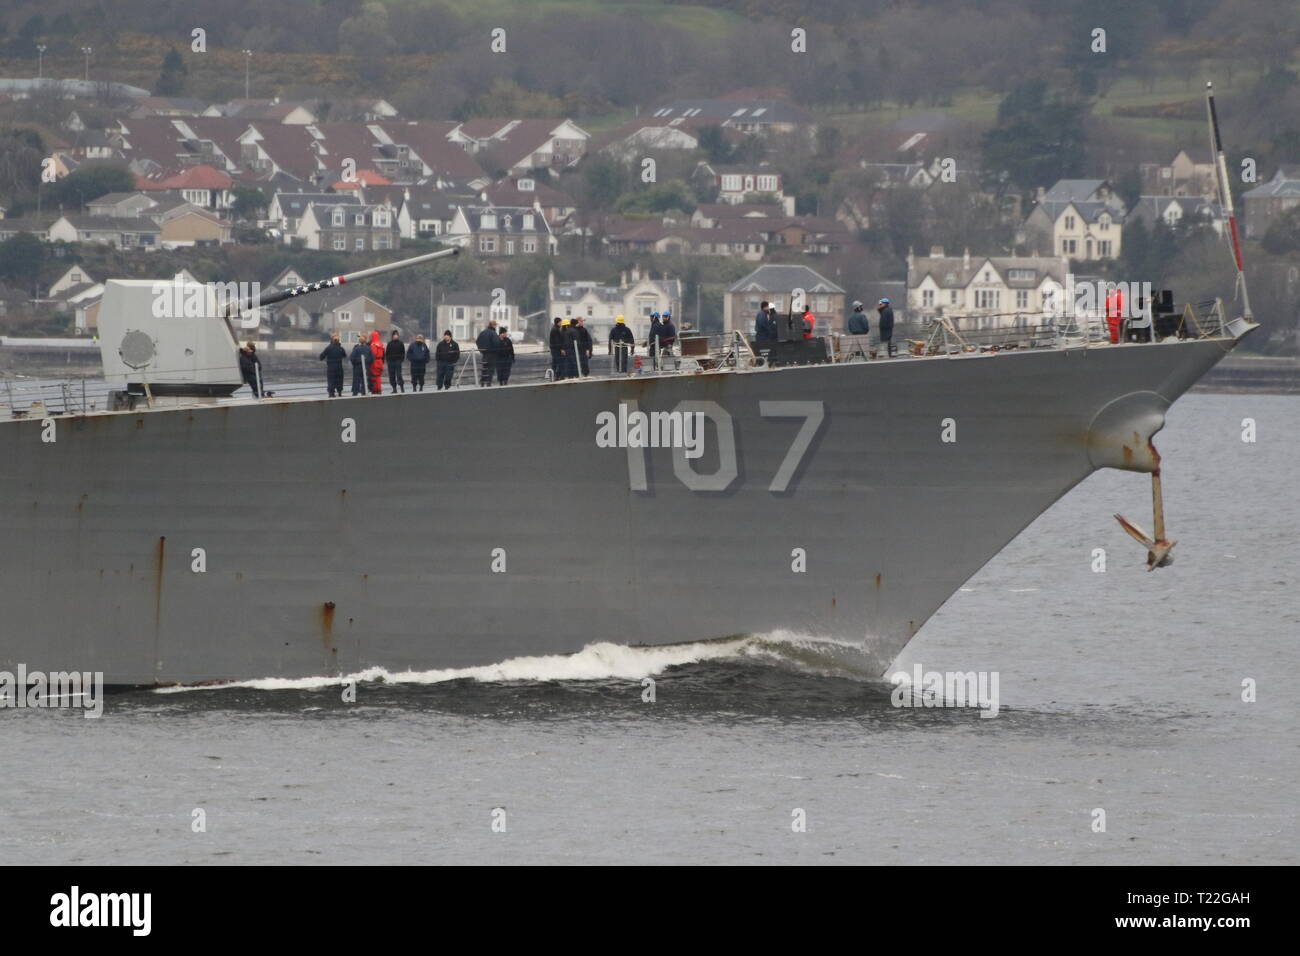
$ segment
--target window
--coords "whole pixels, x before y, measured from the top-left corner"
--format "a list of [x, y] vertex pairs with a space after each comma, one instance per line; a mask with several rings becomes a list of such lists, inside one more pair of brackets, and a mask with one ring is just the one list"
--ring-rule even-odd
[[960, 304], [960, 290], [954, 290], [956, 289], [950, 291], [950, 304], [955, 305]]
[[999, 290], [989, 289], [976, 289], [976, 308], [981, 309], [990, 309], [997, 308], [999, 304], [1000, 296]]
[[1008, 272], [1008, 281], [1032, 281], [1035, 276], [1034, 270], [1020, 269], [1010, 269]]
[[535, 187], [534, 179], [529, 178], [521, 178], [517, 184], [517, 189], [520, 191], [534, 191]]
[[375, 249], [391, 249], [391, 236], [385, 233], [375, 236]]
[[513, 255], [515, 252], [515, 240], [511, 239], [507, 239], [504, 244], [504, 251], [506, 255]]
[[497, 227], [497, 218], [495, 214], [486, 214], [481, 215], [480, 224], [480, 230], [495, 230]]
[[525, 238], [522, 243], [522, 249], [524, 253], [536, 253], [537, 249], [537, 244], [535, 239]]
[[1073, 215], [1067, 215], [1064, 219], [1064, 228], [1068, 230], [1075, 230], [1076, 220]]
[[354, 238], [354, 246], [356, 250], [364, 250], [366, 247], [366, 240], [364, 236], [359, 236]]
[[1066, 255], [1074, 255], [1077, 251], [1077, 240], [1071, 239], [1062, 240], [1062, 253]]
[[370, 324], [374, 324], [375, 320], [375, 313], [367, 311], [364, 315], [363, 319], [365, 323]]
[[341, 251], [346, 249], [346, 238], [343, 236], [334, 236], [332, 243], [333, 250]]
[[364, 213], [359, 213], [354, 215], [354, 225], [361, 226], [365, 225], [365, 217]]
[[350, 324], [352, 320], [352, 315], [350, 310], [341, 310], [337, 312], [337, 321], [341, 324]]
[[535, 219], [533, 214], [523, 214], [523, 220], [522, 229], [526, 231], [531, 231], [535, 229]]
[[586, 306], [586, 317], [594, 317], [594, 308], [591, 306]]
[[722, 189], [728, 191], [738, 191], [741, 187], [741, 178], [739, 175], [729, 174], [722, 177]]
[[335, 227], [343, 227], [345, 224], [345, 213], [341, 210], [336, 210], [332, 215], [332, 225]]
[[921, 301], [922, 307], [928, 308], [933, 307], [935, 298], [933, 289], [928, 289], [922, 290]]
[[1098, 255], [1102, 258], [1111, 258], [1112, 240], [1099, 240], [1098, 245]]
[[374, 217], [374, 225], [377, 227], [386, 228], [390, 228], [390, 215], [387, 209], [375, 210]]
[[1028, 290], [1016, 290], [1016, 308], [1021, 310], [1029, 308], [1029, 294]]
[[496, 251], [496, 238], [492, 236], [481, 236], [479, 243], [479, 251], [487, 253], [492, 253]]

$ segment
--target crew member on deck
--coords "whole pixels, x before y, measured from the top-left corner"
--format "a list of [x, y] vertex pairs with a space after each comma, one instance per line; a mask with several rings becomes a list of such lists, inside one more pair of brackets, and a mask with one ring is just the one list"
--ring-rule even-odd
[[498, 384], [505, 386], [508, 382], [515, 359], [513, 343], [510, 337], [508, 328], [500, 328], [498, 345], [496, 355], [496, 372]]
[[326, 363], [328, 397], [342, 397], [344, 372], [343, 363], [347, 356], [346, 351], [341, 344], [339, 332], [331, 332], [330, 341], [318, 358]]
[[1110, 344], [1116, 344], [1120, 343], [1122, 322], [1124, 307], [1124, 299], [1122, 291], [1112, 286], [1106, 294], [1105, 305], [1106, 320]]
[[489, 319], [487, 325], [479, 334], [476, 340], [477, 347], [481, 364], [479, 385], [482, 387], [491, 386], [494, 374], [496, 357], [499, 346], [499, 336], [496, 330], [496, 319]]
[[661, 336], [662, 324], [659, 311], [652, 311], [650, 315], [651, 321], [646, 345], [651, 361], [652, 365], [654, 365], [659, 348], [657, 339]]
[[609, 336], [609, 347], [614, 359], [615, 372], [627, 373], [629, 368], [629, 357], [634, 351], [635, 346], [634, 335], [626, 324], [624, 316], [618, 315]]
[[562, 318], [556, 315], [549, 337], [548, 343], [551, 356], [551, 362], [552, 380], [559, 380], [562, 376], [561, 370], [563, 355], [563, 338], [561, 330]]
[[372, 330], [369, 339], [369, 347], [371, 355], [369, 370], [369, 379], [370, 393], [377, 395], [382, 393], [382, 380], [385, 358], [385, 348], [381, 340], [378, 330]]
[[393, 392], [405, 391], [402, 368], [406, 353], [406, 349], [398, 331], [394, 330], [387, 345], [385, 355], [389, 375], [390, 387]]
[[671, 310], [665, 309], [662, 317], [659, 338], [659, 343], [662, 349], [662, 355], [672, 356], [677, 334], [677, 330], [673, 322]]
[[422, 334], [417, 334], [415, 340], [407, 351], [407, 357], [411, 366], [411, 382], [413, 392], [420, 392], [424, 390], [424, 385], [427, 365], [431, 356], [430, 350]]
[[436, 369], [436, 390], [451, 389], [454, 371], [459, 360], [460, 350], [458, 343], [454, 341], [451, 330], [443, 332], [442, 340], [438, 344], [435, 351]]
[[814, 337], [815, 323], [815, 317], [810, 307], [806, 307], [802, 316], [803, 334], [803, 339], [810, 339]]
[[366, 390], [365, 381], [365, 366], [371, 357], [369, 347], [359, 338], [349, 356], [352, 366], [352, 376], [351, 395], [364, 395]]
[[869, 322], [864, 310], [863, 304], [860, 300], [853, 303], [853, 311], [848, 319], [847, 330], [849, 334], [858, 335], [864, 335], [869, 333]]
[[764, 344], [775, 338], [775, 330], [771, 323], [771, 318], [768, 310], [770, 304], [766, 301], [762, 301], [758, 312], [755, 318], [754, 334], [755, 344]]
[[878, 325], [880, 344], [885, 346], [887, 356], [892, 357], [896, 354], [892, 338], [895, 317], [888, 298], [881, 298], [878, 303], [877, 308], [879, 315]]
[[260, 360], [256, 354], [256, 345], [250, 341], [239, 351], [239, 360], [242, 377], [253, 393], [254, 397], [260, 398], [262, 394], [261, 379], [261, 365]]
[[585, 320], [582, 316], [575, 319], [574, 333], [576, 354], [580, 377], [586, 377], [590, 375], [590, 362], [593, 351], [593, 340], [589, 330], [585, 326]]

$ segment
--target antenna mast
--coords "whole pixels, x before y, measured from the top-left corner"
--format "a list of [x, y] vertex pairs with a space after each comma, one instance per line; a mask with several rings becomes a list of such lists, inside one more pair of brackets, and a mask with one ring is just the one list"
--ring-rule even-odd
[[1211, 150], [1215, 157], [1216, 179], [1222, 207], [1226, 214], [1230, 231], [1230, 239], [1237, 275], [1237, 283], [1241, 293], [1244, 319], [1249, 322], [1253, 322], [1253, 314], [1250, 306], [1234, 208], [1228, 178], [1226, 160], [1224, 155], [1213, 90], [1212, 82], [1206, 82], [1206, 97], [1211, 139]]

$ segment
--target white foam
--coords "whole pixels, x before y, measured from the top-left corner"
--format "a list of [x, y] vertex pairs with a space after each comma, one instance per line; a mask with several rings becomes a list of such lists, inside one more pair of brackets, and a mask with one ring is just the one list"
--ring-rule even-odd
[[861, 644], [782, 631], [767, 634], [712, 641], [656, 646], [632, 646], [606, 642], [592, 643], [574, 654], [513, 657], [495, 664], [463, 668], [391, 672], [382, 668], [372, 668], [343, 676], [295, 678], [263, 678], [219, 684], [158, 688], [158, 694], [236, 688], [264, 690], [312, 690], [354, 682], [380, 682], [402, 684], [433, 684], [465, 679], [483, 682], [536, 681], [572, 681], [605, 679], [638, 680], [659, 675], [670, 667], [738, 657], [765, 658], [806, 666], [810, 655], [831, 664], [846, 653], [862, 651]]

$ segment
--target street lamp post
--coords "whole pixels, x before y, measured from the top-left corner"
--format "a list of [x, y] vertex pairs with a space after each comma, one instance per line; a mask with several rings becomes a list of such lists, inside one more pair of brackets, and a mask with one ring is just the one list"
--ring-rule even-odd
[[43, 44], [38, 44], [36, 48], [38, 52], [38, 80], [43, 79], [43, 54], [47, 51], [47, 46]]
[[249, 74], [252, 52], [249, 48], [241, 51], [245, 57], [245, 99], [250, 99], [250, 85]]
[[91, 46], [86, 46], [81, 48], [81, 52], [83, 52], [85, 60], [85, 66], [84, 79], [88, 83], [89, 63], [90, 56], [93, 51]]

